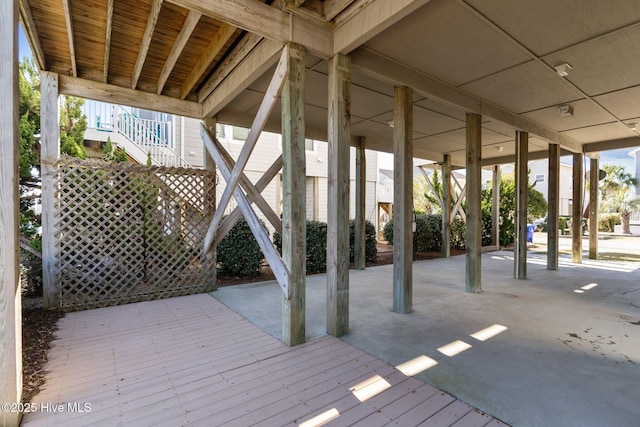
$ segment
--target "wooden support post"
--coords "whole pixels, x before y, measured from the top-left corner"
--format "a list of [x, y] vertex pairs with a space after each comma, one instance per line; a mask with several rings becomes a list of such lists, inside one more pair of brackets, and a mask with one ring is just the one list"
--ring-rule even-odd
[[42, 224], [43, 284], [43, 303], [45, 308], [56, 308], [58, 304], [58, 282], [55, 270], [55, 255], [56, 240], [54, 226], [54, 220], [56, 189], [54, 186], [56, 170], [54, 164], [59, 159], [60, 153], [59, 130], [58, 75], [50, 72], [41, 72], [41, 169], [42, 191]]
[[365, 269], [366, 261], [366, 217], [365, 213], [366, 199], [366, 162], [365, 141], [365, 137], [358, 137], [356, 148], [356, 189], [355, 193], [356, 201], [355, 235], [354, 262], [354, 268], [360, 270]]
[[599, 174], [599, 159], [597, 154], [590, 158], [589, 191], [589, 259], [598, 259], [598, 196]]
[[481, 257], [482, 235], [481, 208], [481, 114], [466, 113], [466, 173], [467, 181], [465, 186], [467, 206], [466, 219], [467, 232], [466, 247], [466, 291], [474, 293], [482, 292], [481, 281]]
[[413, 215], [413, 203], [412, 199], [413, 173], [412, 137], [413, 127], [413, 92], [411, 88], [405, 87], [394, 87], [394, 124], [393, 134], [394, 156], [394, 224], [393, 305], [393, 311], [400, 313], [408, 313], [412, 311], [412, 272], [413, 250], [413, 233], [412, 229]]
[[[17, 0], [5, 0], [0, 3], [0, 87], [0, 153], [0, 233], [0, 276], [2, 280], [0, 287], [0, 404], [19, 405], [22, 399], [22, 335], [19, 254], [19, 143], [20, 133], [19, 129], [18, 48], [18, 11], [19, 5]], [[21, 412], [6, 410], [0, 410], [0, 426], [18, 426], [20, 422]]]
[[572, 239], [572, 263], [582, 263], [582, 216], [583, 212], [582, 193], [584, 185], [583, 153], [573, 153], [573, 189], [572, 212], [572, 223], [571, 227]]
[[492, 244], [496, 246], [496, 249], [500, 249], [500, 190], [501, 172], [500, 165], [494, 165], [493, 169], [492, 186], [492, 207], [491, 211], [492, 215]]
[[283, 341], [291, 346], [305, 342], [305, 334], [306, 234], [306, 187], [304, 96], [304, 77], [305, 73], [304, 60], [305, 53], [304, 47], [291, 43], [288, 46], [289, 57], [287, 78], [284, 83], [281, 96], [282, 108], [283, 198], [282, 256], [289, 273], [289, 297], [283, 298]]
[[328, 211], [327, 234], [327, 333], [334, 336], [342, 336], [348, 332], [349, 322], [349, 197], [350, 129], [350, 84], [350, 58], [339, 54], [332, 57], [329, 61], [328, 92]]
[[547, 254], [547, 270], [558, 270], [559, 242], [559, 206], [560, 200], [559, 196], [560, 168], [560, 146], [557, 144], [549, 144], [549, 151], [548, 189], [548, 213], [547, 217], [548, 221], [547, 244], [548, 245]]
[[528, 196], [528, 132], [516, 131], [516, 160], [515, 171], [516, 193], [515, 243], [514, 256], [514, 278], [519, 279], [526, 279], [527, 273], [527, 218]]
[[[205, 210], [204, 215], [207, 220], [211, 221], [215, 213], [216, 201], [216, 168], [214, 159], [203, 144], [203, 159], [204, 169], [214, 175], [206, 178], [204, 192], [205, 201], [204, 202]], [[217, 290], [217, 271], [216, 267], [217, 261], [217, 245], [213, 245], [202, 255], [212, 261], [206, 264], [214, 266], [210, 272], [205, 276], [207, 281], [212, 281], [214, 290]], [[203, 125], [211, 135], [216, 136], [216, 118], [203, 118]], [[181, 127], [181, 132], [184, 136], [185, 129]], [[182, 123], [184, 126], [184, 119]]]
[[450, 257], [450, 251], [451, 241], [450, 243], [452, 218], [451, 215], [451, 199], [452, 201], [451, 192], [451, 175], [452, 171], [451, 166], [451, 158], [450, 154], [444, 154], [442, 166], [442, 245], [442, 255], [445, 259]]

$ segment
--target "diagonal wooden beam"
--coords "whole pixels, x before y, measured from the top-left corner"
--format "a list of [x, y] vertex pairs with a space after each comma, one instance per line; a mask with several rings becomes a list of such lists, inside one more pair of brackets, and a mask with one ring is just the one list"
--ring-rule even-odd
[[69, 47], [71, 63], [71, 72], [73, 77], [77, 77], [77, 70], [75, 50], [74, 41], [73, 22], [71, 12], [71, 7], [70, 0], [63, 0], [63, 7]]
[[[256, 204], [260, 208], [276, 231], [281, 234], [282, 232], [282, 222], [279, 216], [277, 216], [269, 204], [264, 199], [261, 193], [282, 168], [282, 156], [279, 156], [276, 160], [255, 185], [248, 183], [248, 187], [241, 179], [241, 184], [244, 189], [251, 188], [253, 191], [248, 191], [247, 197], [249, 201]], [[217, 231], [212, 246], [217, 247], [222, 240], [232, 228], [242, 214], [240, 209], [237, 206], [226, 218], [220, 225]], [[230, 169], [234, 166], [226, 159], [225, 151], [220, 150]], [[216, 143], [217, 148], [223, 148], [215, 139], [213, 142]], [[263, 204], [261, 206], [257, 204], [258, 199]]]
[[211, 222], [208, 233], [213, 231], [214, 234], [221, 221], [223, 213], [236, 189], [241, 174], [244, 169], [268, 118], [276, 103], [288, 72], [289, 47], [286, 47], [282, 52], [280, 60], [261, 104], [256, 115], [256, 117], [234, 167], [219, 202], [218, 208]]
[[108, 83], [108, 77], [110, 58], [110, 50], [112, 33], [113, 25], [113, 18], [114, 0], [108, 0], [107, 7], [106, 31], [105, 34], [105, 47], [103, 65], [103, 83]]
[[[257, 205], [274, 228], [280, 233], [282, 229], [282, 221], [262, 195], [261, 192], [264, 187], [260, 189], [249, 180], [243, 172], [240, 176], [239, 184], [244, 190], [249, 201]], [[265, 173], [259, 182], [262, 183], [266, 178], [266, 182], [262, 185], [266, 186], [273, 178], [282, 167], [282, 156], [280, 156]], [[232, 171], [235, 166], [235, 162], [231, 156], [224, 148], [222, 144], [217, 139], [213, 139], [213, 142], [223, 158], [228, 168]], [[229, 217], [219, 225], [214, 242], [215, 246], [225, 236], [220, 236], [222, 227], [227, 221]]]
[[[237, 203], [249, 226], [272, 270], [277, 281], [281, 287], [285, 296], [289, 299], [289, 272], [270, 240], [268, 235], [252, 208], [245, 195], [240, 188], [236, 188], [234, 194]], [[201, 127], [201, 136], [204, 144], [207, 150], [211, 155], [223, 176], [226, 180], [230, 179], [231, 171], [213, 142], [214, 139], [203, 125]], [[204, 253], [207, 253], [211, 245], [214, 236], [207, 233], [204, 243]]]
[[142, 71], [148, 52], [149, 48], [161, 9], [163, 0], [152, 0], [151, 8], [144, 33], [132, 75], [131, 89], [135, 89]]
[[466, 195], [466, 183], [465, 186], [461, 187], [461, 191], [455, 203], [454, 207], [451, 212], [450, 218], [454, 218], [457, 212], [459, 212], [464, 222], [465, 221], [466, 223], [466, 215], [463, 208], [462, 207], [462, 203]]
[[181, 30], [176, 39], [168, 56], [158, 79], [157, 88], [157, 94], [161, 94], [168, 78], [188, 41], [196, 27], [202, 15], [196, 11], [190, 11], [186, 18]]
[[444, 206], [442, 199], [438, 193], [436, 192], [434, 184], [432, 183], [430, 178], [427, 174], [423, 167], [424, 166], [419, 166], [419, 169], [422, 173], [427, 183], [440, 205], [443, 210], [445, 209]]
[[46, 63], [44, 52], [40, 43], [40, 39], [31, 11], [28, 0], [20, 0], [19, 4], [20, 20], [24, 28], [24, 32], [27, 38], [37, 65], [39, 70], [45, 70]]
[[206, 71], [209, 66], [224, 47], [225, 45], [235, 32], [236, 28], [226, 23], [221, 25], [218, 31], [212, 39], [202, 56], [198, 60], [183, 84], [180, 91], [180, 98], [183, 99], [187, 96], [201, 77]]

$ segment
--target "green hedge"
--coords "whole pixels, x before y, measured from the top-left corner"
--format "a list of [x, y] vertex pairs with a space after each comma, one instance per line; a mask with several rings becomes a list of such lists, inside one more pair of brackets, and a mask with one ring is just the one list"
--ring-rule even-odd
[[[416, 214], [416, 231], [413, 237], [413, 249], [414, 253], [421, 252], [434, 252], [441, 251], [442, 247], [442, 217], [438, 214]], [[463, 250], [466, 246], [466, 223], [457, 215], [452, 222], [450, 238], [452, 248]], [[482, 222], [483, 227], [482, 234], [482, 245], [491, 245], [491, 232], [492, 226], [491, 215], [483, 213]], [[385, 226], [383, 230], [384, 239], [393, 245], [393, 220], [390, 220]]]
[[[228, 275], [251, 276], [256, 275], [260, 272], [261, 262], [264, 256], [249, 226], [244, 218], [240, 218], [231, 230], [218, 245], [217, 250], [218, 272], [222, 275]], [[262, 226], [266, 228], [264, 222], [261, 221]]]
[[[327, 223], [316, 221], [307, 221], [307, 240], [306, 269], [307, 273], [326, 272], [326, 265], [327, 251], [326, 247], [327, 239]], [[376, 238], [375, 226], [367, 220], [365, 228], [365, 259], [370, 262], [377, 257]], [[353, 262], [354, 256], [355, 228], [355, 220], [350, 220], [350, 261]], [[282, 253], [282, 239], [279, 233], [275, 232], [273, 238], [274, 244], [279, 252]]]

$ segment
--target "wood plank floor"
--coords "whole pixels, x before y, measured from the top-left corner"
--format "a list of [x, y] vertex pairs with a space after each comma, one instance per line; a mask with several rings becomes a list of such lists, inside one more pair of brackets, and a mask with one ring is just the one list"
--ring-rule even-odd
[[182, 297], [72, 313], [61, 320], [54, 347], [50, 351], [46, 387], [33, 399], [38, 411], [24, 415], [23, 426], [176, 426], [185, 425], [274, 426], [297, 425], [373, 426], [392, 425], [467, 426], [504, 425], [466, 404], [412, 377], [406, 376], [392, 366], [336, 338], [324, 337], [293, 348], [288, 347], [207, 294]]

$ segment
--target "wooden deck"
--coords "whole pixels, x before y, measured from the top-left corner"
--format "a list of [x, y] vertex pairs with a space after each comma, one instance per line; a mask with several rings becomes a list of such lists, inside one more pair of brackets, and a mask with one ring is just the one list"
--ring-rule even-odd
[[363, 425], [495, 426], [503, 424], [446, 394], [412, 377], [406, 376], [392, 366], [336, 338], [326, 337], [290, 348], [208, 295], [201, 294], [190, 296], [70, 313], [60, 322], [58, 336], [50, 353], [46, 387], [33, 400], [39, 410], [24, 416], [23, 426], [128, 426], [231, 425], [235, 426], [334, 425]]

